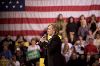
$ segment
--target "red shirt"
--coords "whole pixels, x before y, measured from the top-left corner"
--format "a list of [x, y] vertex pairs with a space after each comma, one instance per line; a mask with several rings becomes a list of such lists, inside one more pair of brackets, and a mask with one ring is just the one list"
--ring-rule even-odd
[[97, 47], [96, 46], [92, 44], [88, 44], [85, 48], [84, 52], [86, 53], [84, 54], [91, 53], [98, 53]]

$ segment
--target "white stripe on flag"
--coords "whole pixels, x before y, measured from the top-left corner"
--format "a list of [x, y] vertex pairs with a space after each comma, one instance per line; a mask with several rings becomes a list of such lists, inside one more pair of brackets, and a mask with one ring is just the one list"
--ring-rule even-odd
[[100, 5], [100, 0], [26, 0], [25, 3], [26, 6], [81, 6], [92, 5], [96, 5], [94, 4]]
[[13, 31], [26, 30], [40, 30], [41, 31], [47, 28], [48, 24], [0, 24], [0, 31]]
[[93, 11], [68, 11], [54, 12], [2, 12], [0, 13], [1, 17], [0, 18], [55, 18], [59, 15], [57, 14], [63, 14], [64, 17], [68, 17], [72, 16], [76, 18], [77, 17], [78, 17], [83, 14], [84, 15], [86, 16], [84, 17], [88, 17], [92, 15], [90, 14], [95, 14], [97, 18], [98, 17], [100, 16], [100, 10], [94, 11], [96, 10], [91, 10]]

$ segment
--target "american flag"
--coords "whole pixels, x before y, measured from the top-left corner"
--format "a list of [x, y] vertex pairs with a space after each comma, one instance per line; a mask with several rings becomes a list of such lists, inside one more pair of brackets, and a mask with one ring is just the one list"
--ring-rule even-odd
[[13, 36], [14, 37], [18, 35], [23, 35], [30, 39], [35, 36], [40, 36], [43, 31], [47, 28], [48, 24], [53, 23], [54, 23], [56, 19], [58, 14], [63, 14], [64, 18], [67, 18], [71, 16], [75, 17], [76, 20], [81, 14], [85, 15], [85, 17], [89, 17], [91, 14], [95, 14], [99, 20], [100, 18], [100, 0], [0, 0], [0, 37], [3, 38], [4, 36], [9, 34]]

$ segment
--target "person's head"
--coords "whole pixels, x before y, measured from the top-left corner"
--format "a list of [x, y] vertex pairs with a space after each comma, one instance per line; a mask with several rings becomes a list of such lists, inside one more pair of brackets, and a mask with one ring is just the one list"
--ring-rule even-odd
[[68, 43], [68, 39], [69, 38], [65, 37], [64, 36], [63, 41], [66, 45]]
[[73, 16], [69, 17], [68, 21], [71, 23], [74, 22], [74, 18], [72, 17]]
[[62, 20], [63, 19], [63, 15], [61, 14], [59, 14], [57, 18], [58, 20]]
[[20, 47], [16, 48], [15, 52], [16, 56], [21, 56], [22, 54], [22, 52], [20, 48], [18, 48]]
[[4, 41], [3, 44], [3, 46], [6, 46], [4, 45], [9, 46], [9, 42], [8, 41]]
[[83, 40], [83, 37], [81, 36], [79, 36], [79, 40]]
[[7, 51], [8, 49], [8, 45], [4, 45], [3, 48], [4, 51]]
[[98, 32], [96, 35], [96, 39], [100, 39], [100, 34]]
[[72, 60], [76, 60], [77, 58], [77, 53], [73, 52], [75, 53], [72, 53], [71, 58]]
[[90, 29], [88, 32], [89, 35], [92, 35], [92, 31]]
[[95, 14], [92, 14], [91, 16], [91, 20], [96, 20], [96, 18]]
[[6, 37], [8, 41], [9, 40], [11, 39], [11, 35], [7, 35]]
[[31, 40], [31, 44], [34, 45], [36, 44], [37, 39], [36, 38], [32, 38]]
[[47, 34], [51, 36], [55, 34], [58, 34], [58, 32], [57, 28], [55, 24], [50, 24], [49, 26], [48, 24], [47, 33]]
[[89, 38], [89, 44], [93, 44], [93, 38]]
[[83, 15], [81, 15], [80, 18], [80, 20], [85, 20], [85, 16]]
[[86, 20], [80, 20], [81, 24], [82, 27], [86, 27], [87, 25], [87, 24]]
[[13, 55], [12, 58], [13, 61], [16, 61], [16, 55]]
[[74, 45], [79, 45], [81, 43], [79, 42], [81, 41], [77, 40]]

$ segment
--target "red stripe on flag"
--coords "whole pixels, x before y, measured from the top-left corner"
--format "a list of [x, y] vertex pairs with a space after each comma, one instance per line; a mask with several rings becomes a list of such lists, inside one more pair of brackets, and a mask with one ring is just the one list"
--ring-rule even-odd
[[[0, 18], [0, 24], [45, 24], [54, 23], [56, 20], [56, 18]], [[100, 21], [100, 17], [97, 17], [97, 20]], [[75, 21], [78, 21], [78, 18], [75, 18]], [[86, 17], [88, 18], [90, 17]], [[67, 19], [66, 20], [67, 22]], [[88, 19], [88, 20], [89, 20], [90, 19]]]
[[35, 11], [46, 12], [49, 11], [47, 12], [56, 11], [83, 11], [96, 10], [100, 10], [100, 5], [91, 5], [89, 6], [26, 6], [25, 9], [27, 11]]
[[54, 23], [55, 22], [55, 18], [1, 18], [0, 20], [0, 24], [41, 24]]
[[13, 36], [21, 35], [28, 36], [38, 36], [42, 35], [45, 31], [46, 30], [42, 31], [32, 30], [22, 30], [20, 31], [0, 31], [0, 36], [12, 35]]

